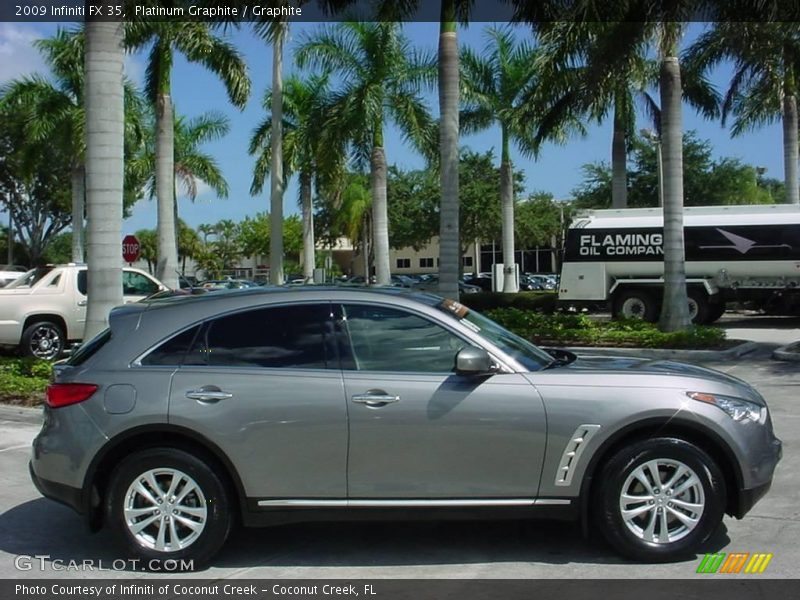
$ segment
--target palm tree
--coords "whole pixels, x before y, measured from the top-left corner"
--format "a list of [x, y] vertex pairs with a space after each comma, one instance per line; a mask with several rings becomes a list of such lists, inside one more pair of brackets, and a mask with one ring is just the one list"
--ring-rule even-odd
[[250, 83], [246, 66], [239, 52], [227, 41], [213, 34], [209, 23], [172, 21], [166, 22], [135, 21], [127, 23], [126, 42], [130, 49], [150, 48], [146, 78], [146, 93], [155, 110], [156, 145], [155, 176], [158, 207], [158, 229], [159, 243], [157, 275], [167, 286], [177, 287], [177, 248], [174, 203], [174, 115], [171, 97], [171, 76], [175, 50], [179, 52], [190, 62], [201, 64], [221, 79], [232, 103], [239, 108], [243, 107], [249, 95]]
[[[511, 143], [515, 142], [521, 153], [529, 158], [538, 154], [539, 145], [533, 135], [536, 116], [540, 109], [542, 98], [553, 89], [551, 82], [544, 82], [539, 79], [538, 51], [527, 42], [517, 42], [509, 29], [488, 28], [486, 32], [488, 40], [483, 56], [479, 56], [470, 49], [465, 49], [461, 55], [463, 102], [462, 127], [465, 132], [476, 132], [499, 124], [501, 133], [500, 197], [502, 210], [502, 237], [504, 270], [503, 291], [513, 293], [518, 291], [515, 273], [514, 246], [514, 204], [513, 169], [510, 152]], [[564, 127], [551, 132], [551, 138], [563, 137]]]
[[[215, 158], [201, 149], [203, 144], [220, 139], [228, 133], [230, 127], [228, 117], [218, 112], [212, 111], [188, 120], [185, 116], [177, 116], [174, 121], [173, 145], [174, 149], [174, 183], [171, 196], [174, 213], [177, 206], [177, 189], [182, 188], [185, 196], [194, 202], [199, 192], [199, 183], [204, 183], [219, 197], [226, 198], [230, 189]], [[130, 171], [137, 180], [141, 181], [143, 190], [151, 199], [157, 195], [156, 157], [157, 153], [156, 143], [151, 128], [149, 134], [144, 135], [144, 143], [141, 150], [130, 162]]]
[[463, 19], [463, 3], [453, 0], [441, 0], [438, 54], [439, 124], [439, 171], [441, 191], [440, 212], [440, 222], [439, 293], [447, 298], [459, 299], [459, 279], [461, 271], [461, 247], [459, 225], [459, 81], [460, 74], [457, 35], [457, 8], [461, 3]]
[[733, 74], [722, 104], [723, 126], [730, 115], [735, 116], [731, 129], [731, 135], [736, 136], [779, 119], [783, 121], [783, 137], [786, 192], [788, 203], [800, 204], [800, 189], [798, 185], [798, 119], [797, 98], [800, 73], [800, 34], [796, 23], [752, 22], [724, 22], [716, 22], [711, 29], [700, 36], [685, 54], [684, 62], [699, 70], [710, 69], [725, 59], [734, 62]]
[[[71, 159], [72, 231], [72, 261], [84, 262], [84, 247], [83, 232], [85, 185], [84, 165], [85, 145], [84, 80], [83, 66], [85, 41], [83, 27], [70, 30], [58, 29], [54, 37], [38, 40], [34, 44], [42, 53], [51, 73], [51, 78], [35, 75], [13, 81], [2, 88], [3, 101], [24, 114], [27, 122], [26, 133], [31, 142], [45, 142], [59, 145]], [[124, 84], [125, 112], [125, 133], [126, 151], [139, 143], [141, 136], [141, 104], [138, 93], [132, 83], [126, 80]]]
[[[315, 264], [315, 250], [312, 187], [314, 180], [327, 175], [319, 171], [334, 157], [339, 158], [344, 154], [333, 150], [328, 146], [322, 147], [325, 107], [329, 96], [327, 75], [314, 75], [304, 80], [293, 76], [285, 82], [283, 93], [282, 122], [283, 141], [282, 146], [283, 174], [287, 179], [297, 172], [299, 177], [303, 232], [304, 278], [308, 281], [312, 280]], [[262, 190], [266, 176], [271, 172], [273, 156], [273, 138], [272, 115], [269, 111], [275, 98], [271, 89], [264, 96], [263, 107], [268, 112], [266, 117], [255, 129], [251, 137], [249, 153], [257, 156], [250, 193], [257, 196]], [[270, 267], [275, 262], [270, 258]]]
[[[630, 140], [636, 136], [636, 103], [640, 104], [652, 122], [652, 126], [660, 136], [661, 130], [661, 113], [658, 102], [647, 90], [659, 84], [659, 62], [645, 53], [631, 53], [627, 55], [627, 62], [611, 77], [593, 77], [586, 62], [586, 53], [606, 36], [615, 23], [601, 22], [574, 23], [561, 21], [540, 28], [544, 60], [542, 66], [548, 74], [543, 78], [548, 79], [556, 74], [569, 79], [569, 83], [541, 120], [536, 140], [541, 140], [562, 124], [567, 115], [587, 116], [600, 122], [611, 113], [613, 121], [611, 157], [612, 172], [611, 203], [612, 208], [627, 208], [627, 159]], [[707, 118], [717, 118], [720, 98], [708, 81], [699, 72], [683, 70], [683, 99]]]
[[377, 284], [386, 285], [390, 279], [388, 223], [386, 201], [387, 167], [384, 146], [384, 126], [391, 119], [400, 128], [407, 140], [423, 152], [431, 147], [433, 124], [419, 92], [423, 86], [431, 85], [435, 78], [435, 67], [430, 57], [413, 49], [396, 22], [346, 22], [324, 29], [304, 39], [294, 54], [298, 65], [319, 67], [342, 79], [342, 88], [333, 94], [328, 112], [330, 128], [351, 144], [357, 167], [369, 162], [371, 179], [373, 232]]
[[88, 340], [106, 327], [111, 308], [122, 303], [122, 273], [120, 251], [122, 232], [124, 165], [124, 95], [123, 74], [124, 52], [123, 46], [124, 34], [122, 23], [88, 20], [86, 26], [85, 81], [86, 147], [86, 195], [88, 211], [88, 296], [87, 317], [84, 338]]
[[[585, 0], [570, 7], [569, 19], [547, 15], [552, 20], [570, 21], [574, 27], [580, 27], [580, 21], [597, 20], [592, 17], [602, 13], [609, 21], [585, 52], [586, 78], [583, 85], [588, 89], [601, 89], [605, 80], [615, 77], [631, 63], [632, 57], [646, 55], [649, 48], [653, 48], [658, 56], [661, 116], [664, 205], [664, 297], [659, 325], [663, 331], [676, 331], [688, 328], [690, 323], [684, 261], [682, 144], [682, 92], [680, 64], [678, 57], [679, 43], [685, 23], [698, 9], [698, 3], [687, 0], [676, 0], [662, 7], [658, 14], [660, 21], [653, 20], [652, 4], [645, 0], [623, 0], [611, 6], [598, 0]], [[542, 28], [542, 7], [537, 3], [527, 3], [520, 0], [512, 0], [516, 6], [515, 17]]]

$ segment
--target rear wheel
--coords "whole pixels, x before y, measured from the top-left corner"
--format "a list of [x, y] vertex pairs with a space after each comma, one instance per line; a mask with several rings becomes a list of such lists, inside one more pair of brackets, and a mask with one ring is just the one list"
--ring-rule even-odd
[[703, 290], [690, 290], [688, 293], [689, 313], [692, 323], [697, 324], [705, 324], [711, 322], [711, 307], [708, 296]]
[[56, 360], [63, 354], [66, 344], [66, 336], [61, 326], [54, 322], [43, 320], [31, 324], [24, 330], [21, 341], [21, 350], [24, 355], [37, 358], [44, 360]]
[[714, 304], [710, 304], [709, 315], [707, 323], [713, 323], [720, 319], [725, 312], [726, 308], [726, 305], [724, 301], [719, 302]]
[[[150, 569], [162, 569], [161, 563], [172, 560], [177, 561], [177, 568], [196, 569], [208, 562], [224, 544], [232, 525], [230, 502], [224, 484], [202, 460], [184, 451], [171, 448], [157, 448], [140, 452], [125, 459], [117, 468], [111, 480], [106, 500], [106, 521], [129, 554], [144, 561], [143, 567]], [[188, 566], [181, 561], [192, 561]]]
[[618, 292], [615, 296], [613, 313], [616, 318], [637, 319], [642, 319], [649, 322], [654, 322], [658, 316], [658, 305], [653, 296], [650, 292], [639, 289], [632, 289]]
[[603, 468], [593, 500], [597, 522], [605, 538], [620, 553], [634, 560], [660, 562], [680, 559], [697, 551], [699, 546], [708, 539], [721, 523], [726, 501], [726, 490], [722, 473], [712, 458], [697, 446], [679, 438], [655, 438], [639, 441], [617, 452]]

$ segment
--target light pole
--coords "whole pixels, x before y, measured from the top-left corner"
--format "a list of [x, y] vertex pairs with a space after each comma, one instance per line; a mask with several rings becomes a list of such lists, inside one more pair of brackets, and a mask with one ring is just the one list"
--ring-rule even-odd
[[660, 207], [664, 206], [663, 197], [663, 171], [662, 148], [660, 136], [652, 130], [648, 129], [640, 129], [640, 134], [654, 145], [656, 149], [658, 169], [658, 202]]

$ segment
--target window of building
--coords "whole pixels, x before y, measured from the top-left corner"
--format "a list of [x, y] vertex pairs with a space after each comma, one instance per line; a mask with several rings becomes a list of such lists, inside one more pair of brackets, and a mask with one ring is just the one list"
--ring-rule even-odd
[[472, 267], [473, 265], [473, 257], [471, 256], [464, 256], [462, 260], [463, 266], [466, 267]]
[[411, 268], [411, 262], [410, 258], [400, 258], [396, 259], [396, 267], [399, 269], [406, 269]]
[[431, 256], [430, 258], [420, 258], [419, 261], [419, 267], [422, 268], [432, 268], [434, 265], [434, 260]]

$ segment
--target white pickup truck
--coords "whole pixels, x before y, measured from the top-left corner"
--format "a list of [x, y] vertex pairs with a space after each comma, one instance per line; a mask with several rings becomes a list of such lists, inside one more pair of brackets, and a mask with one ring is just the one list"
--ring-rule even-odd
[[[66, 265], [49, 266], [32, 269], [0, 290], [0, 345], [16, 347], [25, 355], [53, 361], [63, 354], [69, 343], [80, 341], [83, 337], [86, 319], [87, 265], [70, 263]], [[144, 271], [126, 266], [123, 270], [123, 295], [125, 303], [138, 301], [156, 292], [168, 289], [162, 283]]]

